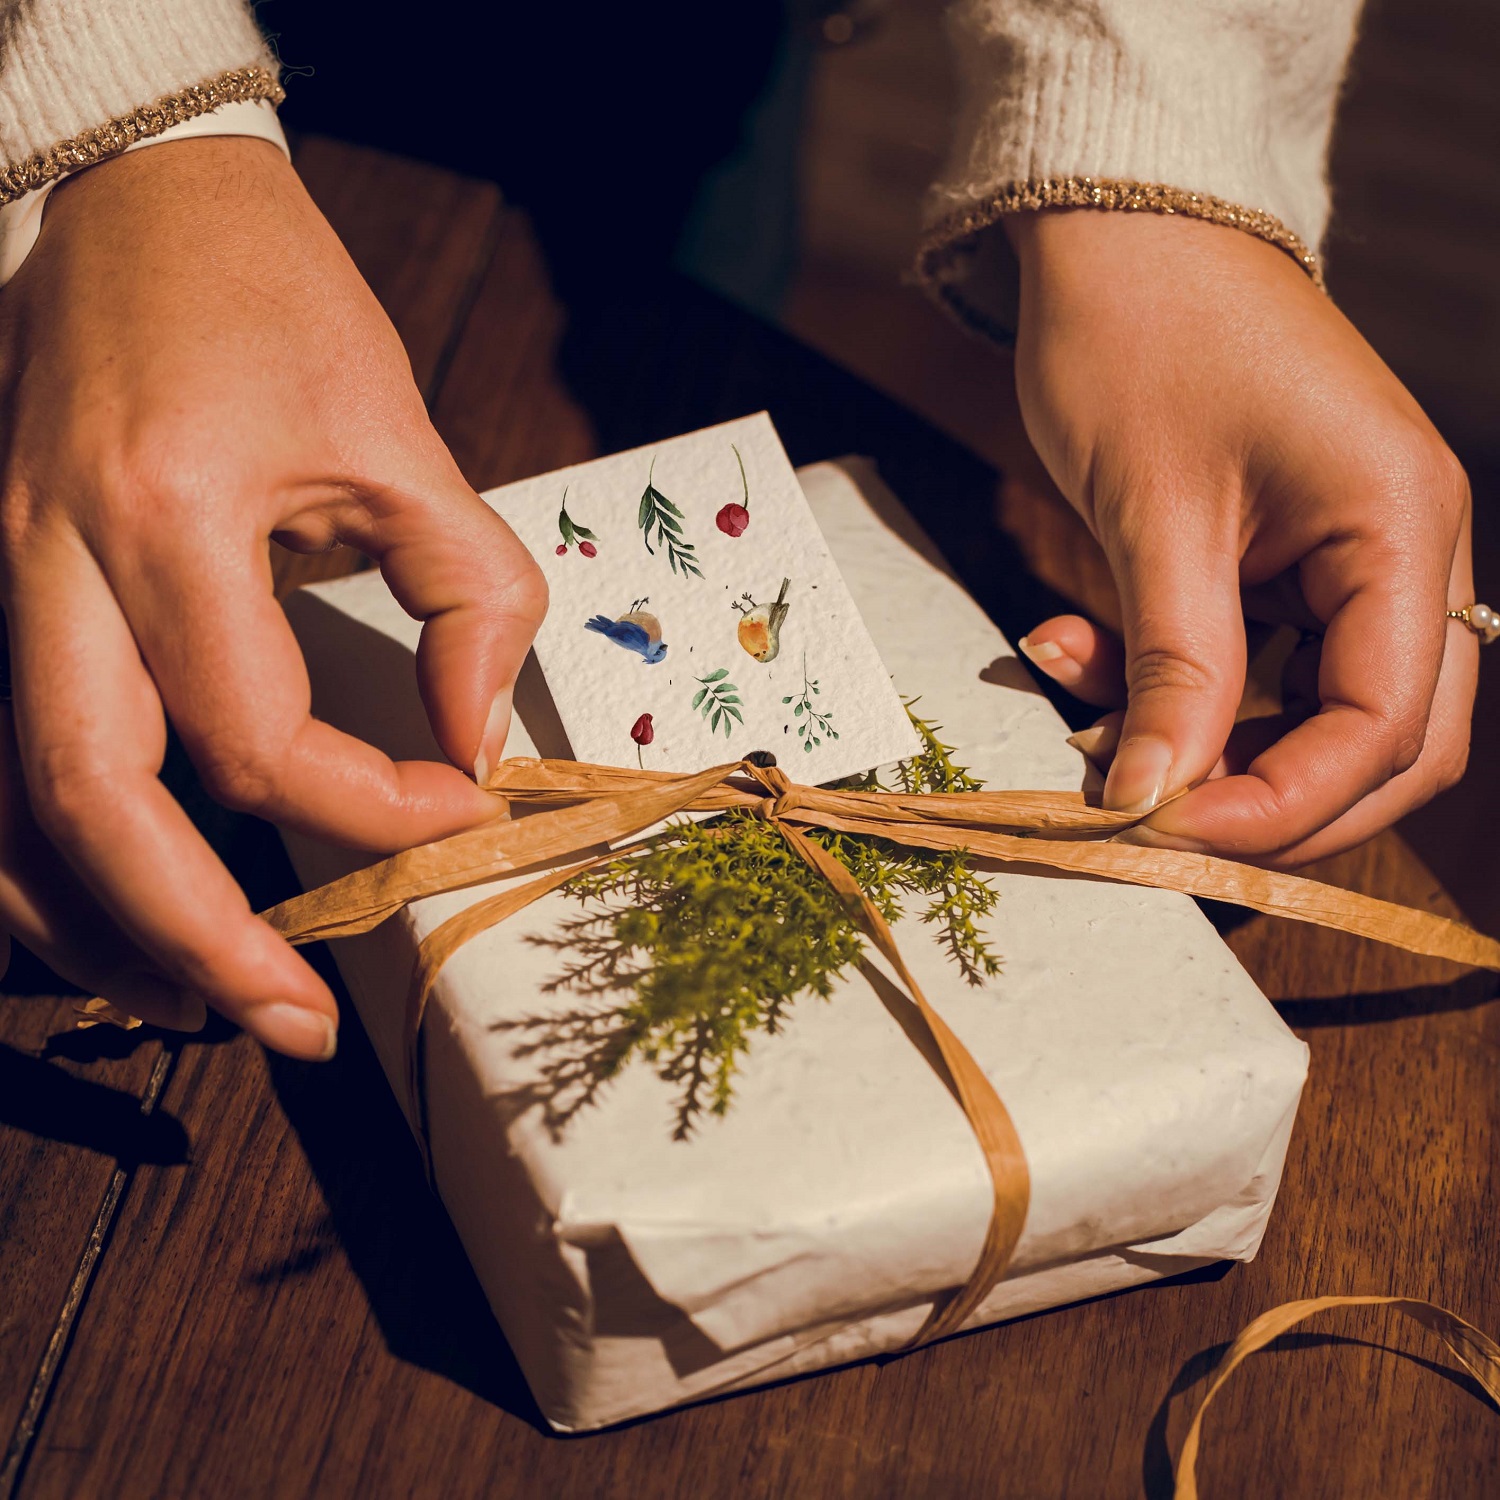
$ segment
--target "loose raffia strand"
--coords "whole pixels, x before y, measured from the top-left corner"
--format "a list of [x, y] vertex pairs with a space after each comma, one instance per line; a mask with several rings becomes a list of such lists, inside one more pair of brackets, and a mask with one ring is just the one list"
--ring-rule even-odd
[[1474, 1376], [1496, 1405], [1500, 1408], [1500, 1345], [1465, 1319], [1430, 1301], [1387, 1295], [1322, 1296], [1285, 1303], [1264, 1313], [1241, 1330], [1223, 1359], [1191, 1423], [1178, 1460], [1173, 1500], [1198, 1500], [1196, 1465], [1204, 1416], [1211, 1402], [1236, 1369], [1250, 1355], [1269, 1344], [1286, 1331], [1318, 1313], [1331, 1308], [1366, 1305], [1392, 1307], [1435, 1333], [1464, 1367]]

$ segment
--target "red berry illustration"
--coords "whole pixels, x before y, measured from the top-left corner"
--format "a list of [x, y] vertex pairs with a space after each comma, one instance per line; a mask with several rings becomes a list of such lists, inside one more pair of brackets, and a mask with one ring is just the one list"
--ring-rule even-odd
[[736, 538], [743, 534], [750, 524], [748, 483], [742, 458], [736, 446], [731, 445], [741, 474], [743, 494], [743, 503], [727, 503], [718, 512], [715, 519], [716, 527], [726, 535]]
[[567, 488], [565, 487], [558, 522], [559, 533], [561, 538], [560, 544], [555, 548], [556, 555], [561, 556], [566, 554], [571, 546], [576, 544], [583, 555], [591, 558], [597, 555], [596, 536], [591, 530], [574, 522], [570, 516], [566, 506]]
[[739, 537], [749, 526], [749, 512], [744, 506], [731, 502], [722, 507], [716, 516], [716, 526], [722, 532], [732, 537]]
[[648, 712], [641, 715], [632, 727], [630, 732], [632, 740], [638, 745], [638, 761], [644, 769], [643, 752], [643, 747], [652, 743], [654, 736], [654, 729], [652, 715]]

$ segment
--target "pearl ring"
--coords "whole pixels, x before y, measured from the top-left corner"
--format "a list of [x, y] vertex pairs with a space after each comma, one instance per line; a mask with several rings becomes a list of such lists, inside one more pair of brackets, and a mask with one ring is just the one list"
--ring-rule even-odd
[[1480, 645], [1488, 645], [1500, 637], [1500, 613], [1485, 604], [1477, 602], [1461, 609], [1451, 609], [1446, 612], [1447, 618], [1459, 620], [1474, 634], [1479, 637]]

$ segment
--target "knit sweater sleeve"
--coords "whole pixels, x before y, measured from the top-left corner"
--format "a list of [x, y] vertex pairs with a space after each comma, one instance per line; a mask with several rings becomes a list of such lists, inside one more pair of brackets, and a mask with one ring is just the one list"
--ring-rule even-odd
[[275, 63], [243, 0], [0, 0], [0, 203], [9, 200], [171, 126], [229, 103], [249, 99], [281, 99]]
[[1014, 327], [1017, 271], [1000, 223], [1004, 215], [1055, 206], [1178, 213], [1233, 225], [1282, 246], [1320, 281], [1318, 250], [1330, 212], [1325, 166], [1337, 95], [1351, 46], [1360, 0], [957, 0], [949, 16], [964, 89], [960, 118], [948, 167], [928, 199], [927, 233], [917, 266], [918, 278], [971, 325], [1001, 336]]

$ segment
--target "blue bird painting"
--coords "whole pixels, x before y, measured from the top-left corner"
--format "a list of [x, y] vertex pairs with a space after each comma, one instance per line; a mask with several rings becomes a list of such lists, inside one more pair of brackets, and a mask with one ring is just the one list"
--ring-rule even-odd
[[649, 597], [633, 602], [629, 611], [613, 621], [603, 614], [595, 615], [585, 623], [586, 629], [600, 634], [624, 648], [638, 653], [646, 664], [655, 664], [664, 659], [668, 648], [662, 638], [662, 628], [658, 618], [641, 607], [649, 603]]

